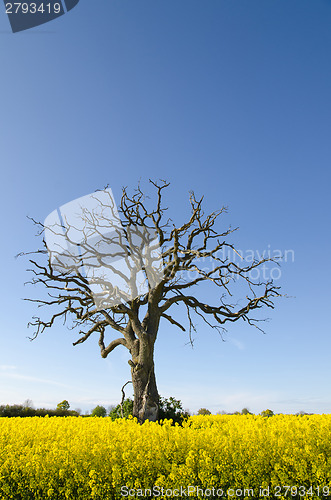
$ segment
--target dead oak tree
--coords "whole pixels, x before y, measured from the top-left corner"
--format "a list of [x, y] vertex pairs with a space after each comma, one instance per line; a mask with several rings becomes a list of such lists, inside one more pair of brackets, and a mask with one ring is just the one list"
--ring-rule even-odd
[[[29, 257], [33, 278], [29, 283], [43, 285], [47, 291], [47, 299], [28, 299], [40, 306], [51, 307], [52, 311], [46, 320], [35, 315], [29, 325], [35, 328], [32, 340], [61, 317], [67, 325], [72, 320], [72, 327], [79, 329], [79, 338], [73, 345], [81, 344], [91, 337], [97, 335], [101, 356], [105, 359], [117, 346], [123, 346], [131, 353], [129, 361], [134, 391], [134, 415], [140, 422], [157, 419], [159, 399], [156, 382], [154, 364], [154, 346], [162, 318], [185, 332], [185, 328], [174, 315], [174, 305], [182, 305], [187, 316], [190, 335], [194, 324], [191, 315], [195, 313], [209, 326], [221, 331], [229, 323], [243, 320], [260, 329], [252, 315], [253, 311], [263, 307], [274, 308], [273, 298], [279, 296], [278, 288], [270, 281], [261, 282], [251, 279], [251, 271], [272, 259], [262, 258], [245, 265], [236, 263], [235, 248], [225, 240], [234, 230], [230, 228], [221, 233], [215, 227], [220, 217], [227, 209], [223, 208], [208, 215], [204, 214], [202, 207], [203, 198], [197, 199], [194, 193], [190, 194], [190, 216], [184, 224], [175, 226], [171, 220], [165, 220], [163, 201], [164, 190], [170, 185], [164, 181], [157, 182], [149, 181], [155, 191], [155, 205], [153, 209], [148, 208], [148, 201], [139, 186], [131, 195], [124, 187], [118, 212], [107, 189], [95, 193], [105, 193], [102, 199], [95, 194], [94, 201], [100, 208], [83, 207], [80, 217], [84, 220], [84, 228], [69, 218], [48, 226], [32, 220], [39, 228], [39, 234], [43, 236], [43, 249], [25, 255], [36, 254], [37, 258]], [[205, 282], [219, 290], [215, 305], [205, 303], [198, 295], [199, 285]], [[232, 287], [237, 286], [239, 282], [247, 286], [247, 296], [241, 299], [243, 306], [233, 303]], [[106, 333], [116, 331], [119, 337], [106, 342]], [[63, 238], [56, 251], [54, 236]], [[53, 246], [47, 241], [46, 232], [53, 237]], [[73, 235], [73, 231], [80, 234], [79, 244]], [[116, 286], [113, 281], [120, 280], [122, 284]]]

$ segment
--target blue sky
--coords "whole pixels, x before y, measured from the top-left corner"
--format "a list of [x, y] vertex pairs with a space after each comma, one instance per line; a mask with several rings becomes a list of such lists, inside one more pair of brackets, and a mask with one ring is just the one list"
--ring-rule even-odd
[[[109, 184], [118, 201], [123, 184], [133, 188], [139, 180], [148, 189], [147, 179], [164, 178], [171, 182], [165, 201], [175, 222], [182, 223], [188, 211], [188, 191], [204, 195], [206, 212], [228, 205], [222, 224], [241, 228], [230, 240], [242, 251], [293, 250], [294, 258], [282, 263], [279, 285], [291, 298], [277, 300], [275, 311], [266, 310], [265, 336], [242, 322], [232, 326], [223, 340], [198, 322], [194, 350], [188, 344], [187, 335], [162, 322], [155, 352], [157, 382], [161, 396], [179, 398], [192, 412], [207, 406], [212, 412], [241, 410], [245, 406], [257, 413], [269, 407], [276, 412], [331, 412], [330, 375], [329, 273], [327, 258], [331, 243], [329, 224], [331, 89], [331, 4], [325, 0], [252, 0], [245, 2], [218, 0], [144, 0], [137, 2], [126, 0], [81, 0], [77, 7], [63, 17], [33, 30], [12, 34], [4, 11], [0, 12], [1, 115], [0, 122], [2, 265], [0, 348], [0, 403], [20, 403], [29, 397], [36, 406], [52, 407], [66, 398], [73, 408], [90, 409], [99, 404], [110, 405], [119, 402], [121, 386], [130, 378], [127, 352], [119, 346], [105, 361], [100, 356], [96, 338], [73, 348], [76, 337], [60, 323], [31, 343], [26, 324], [36, 312], [35, 306], [21, 299], [37, 292], [22, 284], [29, 279], [24, 259], [15, 260], [16, 253], [35, 249], [39, 244], [27, 215], [43, 221], [49, 213], [61, 205]], [[214, 290], [205, 293], [208, 301], [219, 300]]]

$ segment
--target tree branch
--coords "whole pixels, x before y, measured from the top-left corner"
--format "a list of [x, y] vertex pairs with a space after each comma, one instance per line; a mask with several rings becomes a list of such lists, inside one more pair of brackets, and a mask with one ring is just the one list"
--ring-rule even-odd
[[117, 346], [122, 345], [128, 348], [127, 341], [123, 338], [119, 338], [112, 341], [111, 341], [107, 347], [105, 347], [104, 340], [104, 329], [102, 329], [100, 335], [99, 341], [99, 345], [101, 352], [101, 357], [106, 358], [110, 352], [112, 352]]
[[[261, 258], [247, 265], [239, 264], [223, 252], [233, 252], [239, 255], [233, 245], [227, 242], [227, 237], [238, 228], [218, 231], [217, 226], [220, 217], [227, 211], [226, 206], [205, 216], [203, 209], [203, 197], [198, 198], [191, 191], [189, 200], [191, 213], [187, 221], [176, 226], [170, 219], [165, 219], [166, 209], [163, 205], [164, 190], [170, 185], [165, 181], [149, 181], [156, 194], [154, 205], [150, 209], [148, 198], [139, 186], [131, 195], [124, 187], [118, 213], [111, 194], [101, 199], [97, 194], [92, 196], [94, 202], [99, 203], [98, 210], [83, 208], [82, 213], [81, 243], [75, 243], [74, 236], [79, 229], [79, 224], [72, 224], [65, 216], [63, 222], [54, 224], [49, 230], [55, 236], [61, 237], [58, 254], [47, 247], [44, 225], [31, 218], [42, 238], [42, 249], [19, 254], [28, 256], [33, 276], [29, 283], [34, 285], [41, 284], [47, 292], [46, 298], [26, 299], [40, 306], [60, 307], [58, 311], [46, 320], [34, 316], [28, 325], [36, 327], [32, 339], [52, 326], [59, 317], [70, 329], [79, 328], [81, 336], [73, 345], [84, 343], [95, 331], [100, 333], [99, 344], [103, 358], [119, 345], [124, 345], [137, 358], [140, 347], [149, 342], [155, 342], [161, 316], [185, 332], [184, 327], [167, 312], [174, 304], [182, 304], [186, 309], [189, 328], [190, 343], [194, 343], [191, 334], [195, 329], [191, 313], [196, 313], [207, 325], [221, 333], [226, 322], [234, 322], [241, 319], [260, 329], [251, 315], [254, 311], [263, 307], [274, 308], [273, 299], [280, 296], [279, 289], [270, 282], [265, 283], [255, 282], [249, 272], [275, 259]], [[220, 298], [220, 304], [213, 306], [198, 299], [193, 293], [205, 281], [225, 292]], [[148, 262], [151, 266], [158, 258], [152, 253], [161, 248], [163, 276], [157, 283], [152, 284], [142, 264]], [[233, 305], [228, 301], [233, 294], [233, 287], [239, 279], [249, 289], [243, 306]], [[112, 341], [105, 347], [105, 332], [108, 327], [120, 333], [123, 337]], [[136, 281], [138, 273], [144, 273], [148, 284], [146, 293], [140, 294]], [[123, 290], [111, 280], [114, 275], [125, 283]], [[124, 261], [128, 271], [128, 275], [117, 263], [117, 259]], [[145, 247], [149, 247], [149, 254], [144, 262], [142, 254]], [[264, 292], [257, 293], [260, 287], [264, 287]], [[88, 267], [90, 275], [83, 272]], [[96, 286], [99, 292], [93, 293]], [[96, 296], [101, 297], [98, 304]], [[134, 244], [135, 239], [141, 242]]]
[[162, 317], [163, 317], [168, 320], [171, 324], [173, 324], [178, 327], [183, 331], [185, 332], [186, 330], [183, 326], [171, 317], [171, 316], [164, 313], [163, 312]]

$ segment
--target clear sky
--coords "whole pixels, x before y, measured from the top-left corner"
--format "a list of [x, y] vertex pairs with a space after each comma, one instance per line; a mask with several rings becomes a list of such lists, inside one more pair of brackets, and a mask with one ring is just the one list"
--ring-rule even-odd
[[[274, 412], [331, 412], [330, 375], [330, 272], [327, 260], [330, 249], [331, 69], [331, 3], [327, 0], [254, 0], [246, 1], [212, 0], [81, 0], [77, 7], [59, 19], [29, 31], [12, 34], [4, 9], [0, 11], [1, 118], [0, 123], [2, 258], [0, 337], [0, 404], [22, 403], [28, 397], [37, 406], [53, 407], [66, 398], [73, 408], [90, 409], [98, 404], [109, 405], [119, 402], [121, 386], [131, 377], [127, 351], [119, 346], [105, 361], [100, 355], [96, 338], [73, 348], [76, 336], [60, 323], [30, 343], [26, 324], [37, 311], [35, 305], [21, 300], [37, 292], [22, 284], [29, 279], [26, 260], [13, 258], [17, 253], [36, 249], [40, 243], [26, 214], [43, 221], [50, 212], [65, 203], [109, 185], [118, 201], [123, 184], [134, 188], [140, 179], [145, 188], [149, 179], [164, 178], [172, 183], [165, 200], [176, 223], [183, 223], [190, 189], [205, 197], [206, 212], [228, 205], [222, 224], [241, 228], [230, 240], [242, 251], [292, 250], [276, 281], [291, 298], [278, 299], [274, 311], [266, 310], [265, 336], [245, 323], [234, 324], [223, 339], [199, 322], [193, 350], [186, 334], [162, 322], [155, 353], [157, 382], [161, 396], [179, 398], [192, 412], [207, 406], [212, 412], [241, 410], [244, 406], [256, 413], [270, 407]], [[214, 290], [205, 296], [210, 302], [219, 300]]]

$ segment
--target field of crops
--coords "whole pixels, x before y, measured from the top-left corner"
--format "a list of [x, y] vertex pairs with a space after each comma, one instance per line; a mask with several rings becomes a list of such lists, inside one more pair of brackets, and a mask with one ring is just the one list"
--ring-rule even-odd
[[222, 416], [193, 416], [181, 427], [147, 422], [140, 426], [134, 419], [112, 421], [108, 418], [58, 417], [0, 418], [0, 499], [78, 499], [161, 498], [271, 498], [331, 498], [331, 420], [331, 415], [292, 416], [278, 415], [268, 418], [251, 415], [226, 415]]

